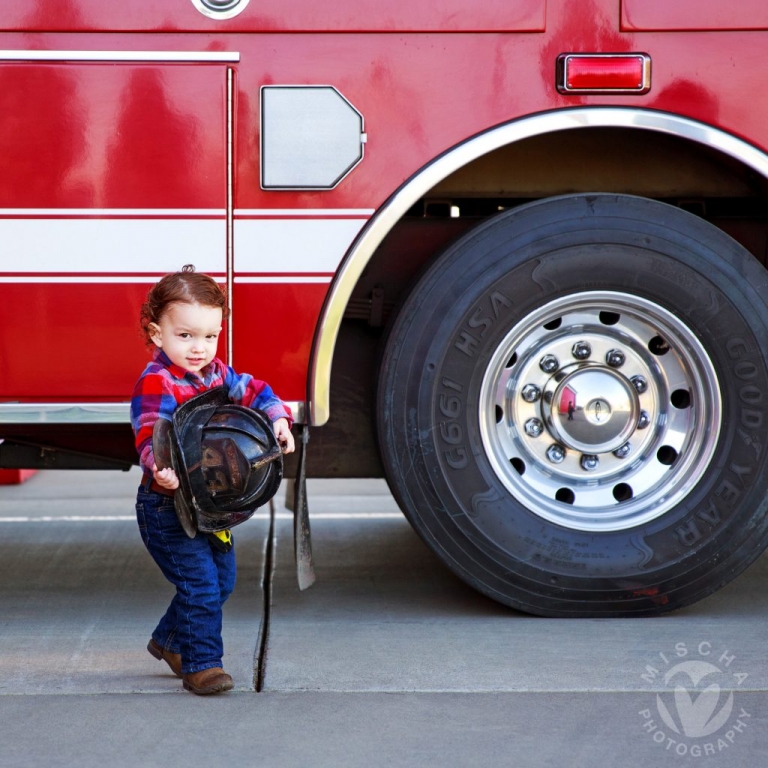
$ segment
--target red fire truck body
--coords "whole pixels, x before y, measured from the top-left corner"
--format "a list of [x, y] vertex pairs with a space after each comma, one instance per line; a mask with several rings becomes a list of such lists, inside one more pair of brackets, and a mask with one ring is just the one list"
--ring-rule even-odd
[[522, 0], [461, 3], [240, 0], [39, 0], [4, 7], [0, 21], [0, 308], [0, 466], [105, 466], [135, 463], [126, 402], [149, 354], [138, 330], [138, 311], [151, 282], [189, 262], [227, 285], [233, 311], [219, 353], [237, 369], [267, 379], [312, 431], [308, 467], [315, 476], [385, 475], [405, 513], [423, 538], [460, 577], [501, 602], [543, 615], [626, 615], [658, 612], [685, 605], [714, 591], [753, 561], [767, 545], [764, 420], [768, 345], [768, 107], [763, 102], [768, 5], [756, 0], [726, 6], [713, 0]]

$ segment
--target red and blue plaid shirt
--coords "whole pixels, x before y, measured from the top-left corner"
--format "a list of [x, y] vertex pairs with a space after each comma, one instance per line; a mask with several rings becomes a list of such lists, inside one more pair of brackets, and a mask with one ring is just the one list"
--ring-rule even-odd
[[152, 361], [148, 364], [135, 386], [131, 401], [131, 421], [142, 468], [151, 474], [154, 461], [152, 446], [152, 433], [156, 421], [161, 418], [169, 420], [178, 406], [200, 393], [217, 386], [227, 387], [230, 400], [238, 404], [263, 410], [273, 422], [280, 418], [287, 418], [292, 425], [292, 415], [288, 406], [279, 399], [266, 382], [255, 379], [249, 374], [238, 374], [217, 357], [197, 374], [172, 363], [163, 351], [155, 348]]

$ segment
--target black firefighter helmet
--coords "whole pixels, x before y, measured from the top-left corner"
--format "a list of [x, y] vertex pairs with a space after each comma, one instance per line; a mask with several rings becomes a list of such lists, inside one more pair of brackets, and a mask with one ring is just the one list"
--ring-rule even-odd
[[250, 518], [257, 508], [268, 502], [275, 495], [283, 475], [282, 453], [269, 419], [264, 412], [231, 403], [224, 386], [211, 389], [192, 398], [177, 408], [171, 422], [159, 418], [153, 432], [153, 449], [157, 468], [173, 467], [181, 484], [174, 497], [175, 509], [181, 524], [188, 536], [194, 537], [197, 531], [209, 533], [228, 529]]

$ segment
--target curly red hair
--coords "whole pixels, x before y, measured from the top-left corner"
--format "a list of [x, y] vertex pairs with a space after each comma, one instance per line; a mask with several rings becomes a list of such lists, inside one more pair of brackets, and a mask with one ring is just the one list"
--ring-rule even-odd
[[170, 305], [176, 303], [195, 303], [209, 307], [221, 308], [223, 320], [230, 315], [225, 291], [215, 280], [208, 275], [196, 272], [194, 265], [188, 264], [179, 271], [165, 275], [149, 292], [140, 312], [140, 325], [147, 342], [151, 343], [150, 323], [157, 324]]

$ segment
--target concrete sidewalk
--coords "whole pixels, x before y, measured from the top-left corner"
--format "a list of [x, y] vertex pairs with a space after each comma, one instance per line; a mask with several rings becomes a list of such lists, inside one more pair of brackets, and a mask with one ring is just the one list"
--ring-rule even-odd
[[[135, 518], [135, 495], [139, 480], [138, 472], [85, 471], [69, 472], [41, 472], [22, 486], [0, 488], [0, 661], [0, 693], [48, 694], [53, 693], [163, 693], [179, 691], [182, 685], [163, 663], [155, 660], [146, 652], [146, 643], [175, 592], [164, 578], [141, 542]], [[263, 612], [263, 555], [270, 521], [262, 517], [237, 530], [238, 584], [225, 609], [224, 638], [227, 667], [240, 690], [254, 691], [254, 664]]]
[[[272, 691], [373, 691], [510, 692], [627, 691], [664, 690], [663, 673], [651, 682], [642, 677], [648, 664], [662, 668], [662, 653], [673, 665], [685, 647], [693, 659], [701, 642], [708, 658], [727, 653], [748, 677], [742, 685], [749, 690], [768, 690], [768, 656], [765, 645], [768, 616], [768, 557], [764, 556], [745, 573], [714, 595], [690, 607], [656, 618], [610, 619], [546, 619], [515, 612], [479, 594], [452, 575], [424, 545], [398, 511], [390, 495], [381, 490], [366, 497], [364, 508], [355, 505], [354, 497], [309, 495], [317, 583], [303, 594], [296, 587], [292, 549], [292, 527], [289, 520], [277, 521], [277, 547], [265, 689]], [[341, 520], [329, 513], [343, 497], [348, 514]]]
[[[179, 680], [144, 650], [149, 634], [173, 593], [144, 549], [133, 518], [136, 472], [46, 472], [22, 486], [0, 488], [0, 768], [224, 765], [309, 766], [657, 766], [695, 764], [725, 766], [762, 765], [768, 732], [768, 668], [763, 637], [768, 616], [765, 556], [726, 589], [692, 607], [657, 619], [554, 620], [521, 615], [480, 596], [449, 573], [412, 531], [381, 481], [311, 481], [308, 489], [318, 583], [305, 593], [297, 589], [293, 559], [291, 514], [276, 503], [274, 572], [264, 570], [271, 522], [265, 513], [236, 529], [239, 583], [225, 610], [225, 664], [237, 682], [234, 693], [205, 699], [182, 692]], [[666, 678], [686, 660], [712, 665], [713, 673], [684, 705]], [[685, 717], [727, 716], [712, 736], [682, 736]], [[263, 693], [253, 690], [261, 631], [268, 631]], [[263, 581], [271, 598], [269, 621], [264, 623]]]
[[[242, 766], [272, 768], [499, 768], [652, 768], [697, 765], [722, 768], [753, 768], [764, 764], [768, 713], [764, 694], [741, 693], [737, 706], [750, 713], [741, 730], [723, 729], [720, 739], [690, 740], [658, 727], [654, 732], [666, 736], [663, 742], [655, 741], [643, 713], [654, 707], [653, 696], [634, 693], [400, 694], [367, 693], [236, 693], [205, 699], [185, 694], [158, 696], [0, 696], [0, 762], [4, 768], [238, 768]], [[687, 753], [680, 755], [677, 744], [685, 744]]]

